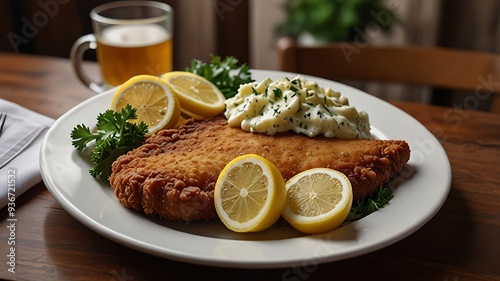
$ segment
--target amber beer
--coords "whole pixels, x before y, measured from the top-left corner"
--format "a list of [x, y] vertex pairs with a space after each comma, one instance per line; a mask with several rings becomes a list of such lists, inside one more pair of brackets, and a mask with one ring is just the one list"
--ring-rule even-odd
[[[169, 5], [156, 1], [116, 1], [100, 5], [91, 10], [90, 15], [93, 33], [84, 35], [78, 38], [72, 46], [70, 55], [72, 66], [77, 77], [81, 82], [96, 93], [102, 93], [115, 86], [122, 84], [132, 77], [141, 74], [159, 75], [172, 70], [173, 49], [173, 23], [174, 11]], [[84, 53], [96, 47], [97, 51], [97, 57], [101, 70], [101, 81], [99, 82], [84, 71], [82, 62]]]
[[146, 24], [144, 25], [119, 25], [106, 28], [97, 38], [97, 56], [101, 69], [104, 82], [109, 86], [116, 86], [121, 84], [130, 78], [136, 75], [143, 74], [159, 75], [172, 70], [173, 48], [173, 37], [163, 27], [153, 24]]

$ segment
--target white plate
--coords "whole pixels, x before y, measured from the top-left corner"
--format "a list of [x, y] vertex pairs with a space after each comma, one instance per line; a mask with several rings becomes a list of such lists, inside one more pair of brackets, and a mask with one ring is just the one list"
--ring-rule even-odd
[[[331, 232], [319, 235], [304, 235], [297, 232], [281, 221], [271, 228], [261, 233], [239, 234], [229, 231], [219, 222], [176, 223], [153, 220], [123, 207], [115, 197], [110, 187], [92, 178], [88, 172], [91, 166], [87, 155], [75, 151], [71, 144], [70, 133], [74, 126], [83, 123], [90, 127], [95, 126], [96, 116], [107, 109], [113, 94], [113, 90], [90, 98], [69, 111], [55, 122], [46, 135], [42, 145], [40, 161], [43, 180], [56, 201], [77, 220], [101, 235], [131, 248], [157, 256], [180, 261], [215, 266], [249, 268], [265, 268], [309, 265], [345, 259], [374, 251], [394, 243], [406, 237], [421, 227], [440, 209], [448, 194], [451, 182], [451, 169], [446, 153], [435, 137], [415, 119], [392, 105], [354, 88], [335, 82], [303, 75], [316, 81], [319, 85], [337, 90], [349, 98], [351, 105], [368, 112], [375, 135], [380, 138], [403, 139], [409, 143], [412, 150], [408, 168], [401, 173], [401, 177], [391, 181], [390, 187], [398, 186], [394, 191], [394, 197], [388, 206], [360, 220], [345, 225]], [[268, 77], [274, 80], [286, 76], [293, 78], [294, 74], [272, 71], [253, 70], [253, 79], [260, 81]]]

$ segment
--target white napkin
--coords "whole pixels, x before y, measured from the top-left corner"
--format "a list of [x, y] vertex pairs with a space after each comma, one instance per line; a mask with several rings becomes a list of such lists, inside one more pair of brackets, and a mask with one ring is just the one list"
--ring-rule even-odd
[[26, 191], [41, 181], [41, 176], [39, 166], [39, 153], [42, 140], [49, 127], [53, 124], [54, 120], [48, 117], [37, 113], [11, 102], [0, 99], [0, 112], [8, 115], [0, 137], [0, 187], [0, 209], [8, 204], [10, 198], [17, 198]]

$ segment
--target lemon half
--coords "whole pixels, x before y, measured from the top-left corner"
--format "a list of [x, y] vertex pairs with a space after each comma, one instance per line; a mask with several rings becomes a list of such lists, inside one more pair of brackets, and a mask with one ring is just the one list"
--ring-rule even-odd
[[158, 77], [150, 75], [138, 75], [128, 80], [118, 88], [112, 100], [110, 108], [118, 112], [128, 104], [137, 109], [137, 118], [136, 122], [144, 121], [148, 126], [148, 133], [153, 133], [165, 128], [172, 128], [178, 123], [181, 110], [179, 101], [175, 94], [173, 94], [168, 86], [163, 80]]
[[217, 213], [222, 222], [230, 229], [236, 232], [255, 232], [267, 229], [279, 219], [283, 211], [286, 195], [285, 182], [278, 169], [270, 162], [261, 156], [253, 154], [247, 154], [238, 157], [229, 162], [221, 172], [215, 186], [214, 201]]
[[312, 234], [326, 232], [336, 228], [343, 223], [350, 211], [352, 203], [352, 187], [350, 182], [344, 174], [338, 171], [326, 168], [314, 168], [298, 174], [287, 181], [286, 186], [287, 192], [286, 204], [284, 209], [283, 216], [288, 223], [296, 229], [304, 233]]
[[221, 92], [212, 82], [201, 76], [190, 72], [180, 71], [174, 71], [163, 74], [162, 78], [170, 87], [174, 93], [178, 96], [183, 112], [187, 114], [192, 114], [194, 118], [205, 117], [213, 117], [222, 113], [225, 109], [225, 97]]

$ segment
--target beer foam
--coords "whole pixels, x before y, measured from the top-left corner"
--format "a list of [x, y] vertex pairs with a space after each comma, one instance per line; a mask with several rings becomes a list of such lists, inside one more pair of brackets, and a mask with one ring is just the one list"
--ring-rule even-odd
[[108, 28], [102, 31], [100, 39], [101, 43], [112, 46], [127, 47], [139, 47], [153, 45], [163, 42], [171, 38], [170, 34], [165, 29], [160, 26], [152, 24], [147, 24], [145, 25], [125, 25], [108, 27]]

